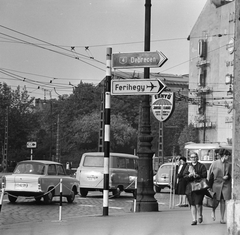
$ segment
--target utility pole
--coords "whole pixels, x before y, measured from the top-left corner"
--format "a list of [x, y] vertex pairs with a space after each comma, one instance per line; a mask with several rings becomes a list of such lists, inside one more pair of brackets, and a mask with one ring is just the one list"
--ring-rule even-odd
[[[160, 161], [161, 158], [161, 163], [163, 164], [164, 162], [163, 147], [163, 134], [164, 136], [163, 127], [163, 122], [161, 121], [159, 121], [159, 137], [158, 150], [158, 154], [159, 160], [157, 161]], [[158, 162], [158, 168], [160, 164], [160, 162]]]
[[58, 113], [57, 120], [57, 133], [56, 148], [56, 161], [60, 162], [60, 155], [59, 140], [59, 130], [60, 126], [59, 121], [59, 115]]
[[7, 172], [8, 164], [7, 149], [8, 151], [8, 111], [9, 113], [8, 109], [9, 109], [7, 105], [5, 115], [5, 130], [4, 141], [3, 156], [2, 162], [3, 172]]
[[54, 159], [52, 158], [52, 154], [53, 138], [53, 119], [52, 115], [53, 109], [52, 105], [53, 107], [52, 101], [51, 90], [50, 93], [50, 159], [48, 160], [53, 161]]
[[235, 0], [234, 5], [235, 3], [235, 31], [234, 60], [234, 73], [233, 78], [234, 76], [233, 95], [233, 135], [232, 133], [233, 141], [233, 146], [232, 167], [232, 199], [227, 202], [227, 230], [229, 235], [235, 235], [239, 234], [240, 230], [239, 212], [240, 210], [240, 158], [239, 160], [240, 152], [240, 0]]
[[[150, 100], [149, 95], [144, 95], [142, 102], [142, 112], [140, 112], [140, 124], [139, 122], [140, 128], [139, 141], [138, 145], [139, 147], [138, 151], [139, 161], [138, 168], [137, 187], [136, 210], [137, 212], [152, 211], [158, 211], [158, 203], [154, 197], [155, 193], [153, 190], [153, 173], [152, 164], [153, 152], [151, 149], [153, 137], [151, 136], [150, 115]], [[150, 39], [151, 17], [151, 0], [146, 0], [145, 5], [145, 34], [144, 51], [150, 51]], [[149, 79], [150, 72], [150, 68], [144, 68], [144, 78]]]
[[103, 139], [104, 141], [104, 101], [105, 103], [104, 96], [104, 88], [101, 95], [101, 100], [100, 115], [100, 124], [99, 133], [98, 152], [103, 152], [104, 150]]

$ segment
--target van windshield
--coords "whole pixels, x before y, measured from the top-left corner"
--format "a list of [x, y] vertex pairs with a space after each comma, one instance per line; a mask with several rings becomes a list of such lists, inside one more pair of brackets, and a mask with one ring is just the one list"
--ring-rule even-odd
[[104, 165], [104, 160], [103, 156], [86, 156], [84, 160], [83, 166], [88, 167], [103, 167]]

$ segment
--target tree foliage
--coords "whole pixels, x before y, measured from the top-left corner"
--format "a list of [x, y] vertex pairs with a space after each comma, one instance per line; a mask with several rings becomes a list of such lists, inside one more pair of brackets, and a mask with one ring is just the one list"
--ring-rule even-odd
[[[21, 91], [19, 87], [15, 90], [13, 90], [5, 84], [0, 84], [0, 140], [3, 146], [4, 140], [6, 107], [9, 107], [8, 144], [8, 159], [18, 161], [30, 158], [30, 150], [26, 148], [27, 141], [37, 141], [37, 147], [34, 151], [33, 156], [34, 159], [58, 160], [64, 163], [68, 162], [72, 162], [74, 166], [77, 166], [83, 152], [92, 151], [98, 151], [99, 135], [101, 116], [101, 109], [103, 102], [103, 87], [87, 83], [80, 82], [78, 86], [73, 88], [73, 93], [68, 96], [45, 100], [34, 106], [34, 98], [30, 97], [25, 89]], [[111, 96], [111, 122], [110, 145], [111, 151], [118, 152], [132, 153], [136, 150], [138, 141], [139, 109], [141, 98], [140, 96]], [[183, 144], [187, 141], [193, 140], [196, 133], [192, 133], [189, 138], [184, 137], [189, 130], [186, 129], [187, 123], [187, 103], [177, 101], [175, 110], [170, 119], [163, 123], [164, 129], [164, 155], [168, 156], [181, 151]], [[157, 154], [159, 137], [159, 122], [151, 113], [151, 135], [153, 136], [152, 147], [153, 151]], [[59, 159], [55, 158], [58, 151]]]
[[180, 147], [180, 153], [183, 154], [184, 152], [184, 144], [188, 142], [193, 142], [197, 143], [199, 142], [198, 131], [191, 123], [190, 125], [186, 126], [188, 125], [185, 126], [180, 134], [178, 141], [178, 143]]

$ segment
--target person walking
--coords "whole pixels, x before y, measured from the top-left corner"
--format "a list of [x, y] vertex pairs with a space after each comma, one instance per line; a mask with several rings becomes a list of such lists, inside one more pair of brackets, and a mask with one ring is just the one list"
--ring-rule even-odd
[[[231, 198], [231, 165], [228, 161], [230, 155], [232, 154], [227, 150], [222, 148], [219, 152], [220, 159], [217, 160], [212, 163], [209, 169], [209, 171], [208, 178], [210, 183], [212, 180], [212, 189], [216, 194], [216, 198], [219, 202], [220, 206], [220, 221], [221, 225], [226, 223], [224, 219], [225, 212], [226, 206], [226, 200], [232, 199]], [[213, 208], [212, 211], [212, 218], [214, 221], [216, 217], [215, 214], [215, 209], [217, 208]]]
[[[202, 204], [205, 192], [204, 190], [198, 191], [192, 191], [191, 185], [191, 181], [192, 182], [203, 179], [203, 178], [207, 178], [207, 170], [204, 164], [198, 162], [198, 154], [194, 152], [190, 154], [190, 159], [191, 163], [187, 165], [183, 173], [184, 178], [187, 180], [186, 193], [187, 198], [190, 205], [191, 213], [193, 221], [192, 221], [191, 225], [197, 225], [197, 222], [202, 224], [203, 220], [203, 216], [202, 214], [203, 208]], [[198, 217], [198, 222], [197, 220]]]
[[175, 206], [182, 207], [187, 207], [188, 205], [185, 192], [186, 190], [186, 184], [187, 184], [186, 180], [183, 175], [183, 173], [187, 165], [186, 160], [186, 158], [180, 155], [179, 156], [179, 163], [177, 169], [177, 179], [176, 190], [176, 194], [179, 195], [179, 203]]

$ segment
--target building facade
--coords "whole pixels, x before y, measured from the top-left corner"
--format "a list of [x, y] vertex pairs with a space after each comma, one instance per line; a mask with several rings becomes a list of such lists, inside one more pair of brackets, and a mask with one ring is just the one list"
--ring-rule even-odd
[[234, 79], [233, 75], [234, 55], [234, 32], [235, 24], [234, 1], [208, 0], [205, 5], [192, 30], [189, 36], [190, 46], [189, 83], [189, 102], [188, 118], [189, 124], [192, 123], [195, 127], [199, 129], [200, 137], [200, 142], [218, 142], [231, 143], [232, 139], [233, 97], [233, 85]]

